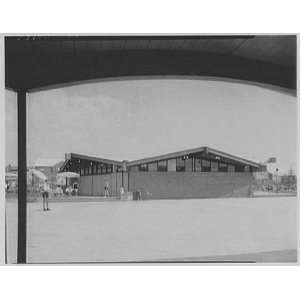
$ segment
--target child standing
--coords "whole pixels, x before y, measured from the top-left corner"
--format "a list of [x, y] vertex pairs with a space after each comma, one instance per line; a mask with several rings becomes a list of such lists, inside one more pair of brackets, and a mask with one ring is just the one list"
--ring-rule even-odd
[[46, 178], [42, 187], [42, 191], [43, 205], [43, 211], [48, 211], [50, 210], [48, 204], [48, 200], [49, 196], [50, 186]]

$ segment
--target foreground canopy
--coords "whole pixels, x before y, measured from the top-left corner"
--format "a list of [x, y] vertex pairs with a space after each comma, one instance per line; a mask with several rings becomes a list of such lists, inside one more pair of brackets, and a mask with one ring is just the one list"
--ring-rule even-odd
[[296, 35], [242, 36], [136, 36], [127, 36], [11, 36], [5, 38], [5, 87], [17, 91], [28, 91], [36, 89], [47, 88], [53, 85], [65, 85], [88, 80], [103, 79], [128, 76], [208, 76], [238, 80], [245, 80], [253, 83], [266, 84], [288, 89], [294, 93], [296, 88]]

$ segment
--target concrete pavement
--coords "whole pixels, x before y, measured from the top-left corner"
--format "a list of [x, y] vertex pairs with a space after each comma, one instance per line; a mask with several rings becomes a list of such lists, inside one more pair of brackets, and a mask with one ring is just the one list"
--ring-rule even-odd
[[[297, 245], [296, 222], [296, 197], [277, 197], [272, 198], [191, 199], [181, 200], [119, 201], [90, 202], [87, 200], [75, 202], [59, 202], [51, 203], [51, 211], [43, 213], [41, 202], [28, 203], [28, 262], [35, 263], [99, 262], [169, 260], [174, 258], [178, 260], [192, 258], [202, 260], [206, 258], [231, 257], [242, 257], [242, 261], [249, 259], [256, 253], [277, 252], [285, 255], [271, 256], [273, 262], [290, 261], [295, 257], [295, 250]], [[16, 244], [16, 204], [11, 200], [7, 205], [8, 220], [9, 256], [9, 262], [15, 262]], [[270, 256], [261, 256], [255, 260], [262, 261], [270, 261]]]

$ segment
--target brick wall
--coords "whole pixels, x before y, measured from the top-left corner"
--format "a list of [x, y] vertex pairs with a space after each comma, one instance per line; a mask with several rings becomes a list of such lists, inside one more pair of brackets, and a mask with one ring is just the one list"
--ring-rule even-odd
[[[249, 173], [217, 173], [211, 172], [207, 173], [193, 172], [130, 172], [128, 180], [128, 174], [124, 172], [124, 185], [126, 190], [129, 182], [129, 191], [141, 190], [143, 199], [190, 198], [207, 198], [230, 197], [248, 197], [250, 194], [250, 188], [254, 181], [253, 176]], [[119, 196], [122, 178], [122, 173], [111, 173], [113, 174], [86, 176], [81, 176], [79, 182], [79, 194], [87, 196], [103, 196], [105, 183], [107, 181], [109, 182], [110, 192], [112, 196]]]
[[143, 198], [147, 199], [180, 198], [207, 198], [230, 197], [248, 197], [250, 194], [250, 188], [254, 181], [253, 176], [249, 173], [217, 173], [211, 172], [207, 173], [189, 172], [165, 172], [167, 173], [159, 172], [130, 172], [130, 191], [141, 190]]

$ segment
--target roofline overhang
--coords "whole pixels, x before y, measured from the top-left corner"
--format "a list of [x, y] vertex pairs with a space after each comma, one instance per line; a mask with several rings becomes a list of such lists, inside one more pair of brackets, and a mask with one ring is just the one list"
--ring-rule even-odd
[[212, 154], [234, 161], [238, 163], [247, 165], [252, 166], [258, 168], [262, 165], [261, 164], [233, 155], [224, 152], [208, 147], [200, 147], [196, 148], [186, 150], [170, 153], [163, 155], [150, 157], [142, 159], [132, 161], [128, 162], [127, 166], [132, 166], [147, 163], [149, 163], [162, 160], [171, 159], [177, 158], [182, 156], [194, 154], [198, 152], [205, 152], [208, 154]]
[[69, 153], [70, 157], [69, 159], [76, 159], [89, 160], [101, 163], [110, 164], [118, 165], [122, 166], [122, 162], [120, 161], [108, 159], [97, 157], [85, 155], [80, 154], [76, 153]]
[[146, 158], [130, 161], [120, 161], [107, 159], [75, 153], [68, 153], [65, 160], [64, 164], [62, 165], [60, 169], [63, 170], [69, 160], [76, 159], [88, 160], [101, 163], [117, 165], [122, 167], [124, 162], [126, 162], [127, 167], [139, 165], [141, 164], [152, 163], [163, 160], [175, 159], [181, 157], [195, 154], [201, 152], [207, 155], [211, 154], [217, 156], [222, 162], [222, 158], [230, 160], [233, 163], [241, 164], [251, 166], [257, 168], [261, 168], [262, 164], [254, 162], [250, 160], [245, 159], [238, 156], [232, 155], [209, 147], [203, 146], [204, 147], [199, 147], [170, 153], [162, 155], [148, 157]]
[[[86, 36], [36, 36], [20, 36], [4, 37], [8, 41], [14, 41], [25, 42], [27, 46], [20, 53], [16, 53], [17, 46], [4, 48], [8, 51], [6, 58], [5, 87], [17, 90], [31, 91], [42, 88], [46, 89], [53, 85], [66, 84], [88, 80], [106, 78], [118, 76], [147, 75], [178, 75], [185, 74], [211, 76], [222, 76], [226, 78], [242, 79], [252, 81], [256, 83], [265, 83], [289, 89], [296, 90], [296, 58], [295, 53], [296, 35], [282, 35], [289, 38], [289, 56], [283, 50], [277, 55], [287, 56], [289, 60], [283, 62], [254, 57], [236, 53], [237, 50], [242, 44], [220, 53], [205, 48], [201, 49], [190, 46], [183, 48], [169, 46], [165, 49], [155, 48], [126, 48], [110, 47], [101, 49], [85, 48], [77, 52], [75, 44], [65, 52], [55, 45], [54, 51], [40, 52], [41, 62], [36, 62], [34, 55], [40, 51], [38, 47], [34, 52], [27, 44], [33, 44], [36, 40], [40, 42], [55, 41], [68, 41], [72, 42], [94, 40], [168, 40], [195, 39], [216, 40], [237, 39], [250, 40], [260, 36], [258, 35], [161, 35], [156, 36], [152, 35]], [[44, 64], [43, 56], [47, 56], [46, 62], [53, 61], [53, 64], [46, 65], [47, 77], [34, 63]], [[107, 67], [103, 69], [103, 61], [107, 61], [107, 54], [110, 60]], [[36, 71], [22, 74], [23, 69]], [[62, 71], [55, 76], [51, 76], [61, 68]], [[136, 62], [134, 70], [128, 68]], [[66, 54], [68, 60], [62, 60]], [[113, 67], [110, 62], [117, 62]], [[128, 63], [120, 65], [120, 61]], [[161, 61], [165, 61], [165, 65], [163, 67]], [[61, 65], [61, 60], [66, 63]], [[153, 66], [150, 70], [149, 63]], [[275, 44], [281, 45], [279, 41]], [[176, 61], [176, 68], [173, 66]], [[262, 37], [270, 35], [260, 35]], [[18, 60], [13, 55], [17, 56]]]
[[[297, 93], [296, 89], [293, 89], [271, 84], [243, 79], [232, 78], [228, 77], [214, 76], [196, 75], [192, 75], [186, 74], [188, 75], [143, 75], [115, 76], [103, 78], [88, 79], [79, 81], [67, 82], [58, 84], [54, 84], [36, 88], [32, 88], [25, 91], [28, 93], [34, 93], [51, 90], [65, 88], [82, 85], [101, 83], [110, 82], [135, 81], [140, 80], [193, 80], [210, 81], [223, 82], [235, 84], [241, 84], [253, 86], [285, 94], [296, 97]], [[18, 92], [15, 89], [6, 87], [6, 89], [14, 92]]]

